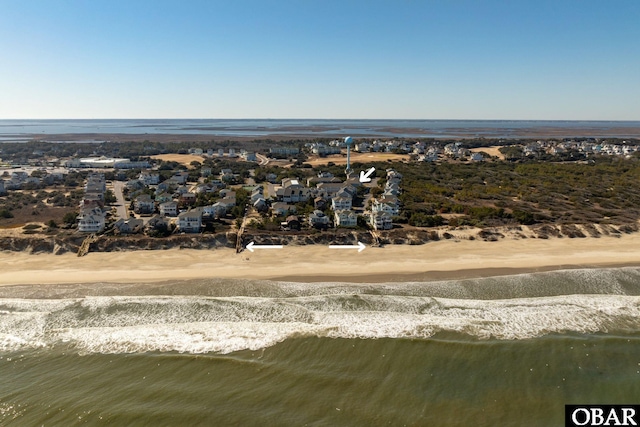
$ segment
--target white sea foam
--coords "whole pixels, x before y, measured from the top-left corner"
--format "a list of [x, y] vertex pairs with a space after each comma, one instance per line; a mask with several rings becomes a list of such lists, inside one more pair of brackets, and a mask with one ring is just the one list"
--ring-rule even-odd
[[217, 352], [226, 353], [246, 349], [254, 350], [268, 347], [294, 336], [314, 336], [340, 338], [427, 338], [439, 332], [456, 332], [483, 339], [526, 339], [553, 333], [627, 332], [640, 330], [640, 297], [624, 295], [567, 295], [543, 297], [487, 300], [437, 298], [424, 296], [349, 294], [338, 292], [327, 295], [314, 295], [285, 298], [249, 297], [94, 297], [54, 300], [0, 299], [0, 351], [12, 351], [27, 348], [62, 345], [70, 346], [81, 353], [118, 353], [168, 351], [195, 353]]

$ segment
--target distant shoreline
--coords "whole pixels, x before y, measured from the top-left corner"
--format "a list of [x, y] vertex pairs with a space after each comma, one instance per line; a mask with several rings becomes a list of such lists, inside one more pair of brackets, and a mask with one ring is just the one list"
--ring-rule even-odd
[[199, 142], [213, 139], [246, 141], [250, 140], [267, 139], [278, 141], [294, 139], [327, 138], [336, 138], [348, 135], [357, 138], [422, 138], [445, 139], [496, 138], [534, 139], [539, 138], [640, 138], [640, 121], [572, 120], [383, 120], [273, 119], [157, 119], [130, 119], [86, 120], [0, 120], [0, 142], [7, 141], [45, 140], [54, 142], [73, 141], [95, 142], [112, 141], [142, 141], [167, 142], [184, 141]]
[[[280, 133], [276, 132], [258, 136], [254, 135], [246, 136], [215, 134], [130, 134], [108, 133], [72, 134], [26, 134], [20, 137], [22, 142], [33, 140], [49, 142], [86, 142], [90, 143], [115, 142], [141, 142], [148, 141], [165, 143], [170, 142], [207, 142], [212, 140], [247, 141], [262, 140], [285, 141], [297, 139], [338, 138], [344, 136], [344, 132], [338, 132], [326, 134], [315, 133], [310, 130], [301, 129], [293, 133]], [[384, 133], [377, 135], [350, 133], [353, 138], [368, 139], [402, 138], [413, 139], [472, 139], [476, 138], [497, 139], [509, 138], [513, 139], [566, 138], [640, 138], [640, 127], [635, 128], [593, 129], [582, 129], [576, 133], [576, 128], [554, 128], [520, 129], [502, 133], [498, 131], [489, 133], [486, 129], [454, 129], [446, 134], [432, 134], [428, 133], [420, 134], [418, 130], [410, 136], [400, 136], [407, 129], [386, 129]], [[17, 142], [8, 140], [4, 141], [0, 139], [0, 143], [5, 142]]]

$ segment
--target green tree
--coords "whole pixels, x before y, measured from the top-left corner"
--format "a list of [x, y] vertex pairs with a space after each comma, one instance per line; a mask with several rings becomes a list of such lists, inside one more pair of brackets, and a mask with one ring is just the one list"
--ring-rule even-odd
[[63, 222], [68, 225], [75, 225], [77, 218], [77, 213], [73, 212], [68, 212], [64, 215], [63, 220]]

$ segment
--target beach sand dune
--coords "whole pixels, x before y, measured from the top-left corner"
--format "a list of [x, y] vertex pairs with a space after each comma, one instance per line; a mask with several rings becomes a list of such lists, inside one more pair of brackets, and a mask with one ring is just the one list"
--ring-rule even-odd
[[325, 246], [286, 246], [282, 249], [258, 249], [252, 253], [247, 251], [237, 254], [232, 249], [198, 250], [176, 249], [147, 251], [92, 253], [79, 259], [74, 253], [65, 255], [13, 253], [5, 252], [0, 254], [0, 284], [43, 284], [117, 282], [152, 282], [183, 279], [216, 278], [272, 279], [305, 282], [330, 281], [357, 282], [377, 282], [411, 280], [431, 280], [465, 278], [582, 267], [596, 267], [640, 265], [640, 233], [615, 237], [572, 239], [567, 238], [507, 240], [492, 242], [460, 240], [438, 241], [419, 246], [391, 245], [382, 248], [370, 247], [360, 253], [352, 249], [331, 249]]

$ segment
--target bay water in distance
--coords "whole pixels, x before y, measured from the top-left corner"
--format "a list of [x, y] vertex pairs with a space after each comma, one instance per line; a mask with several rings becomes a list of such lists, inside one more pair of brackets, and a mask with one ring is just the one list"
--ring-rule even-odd
[[466, 280], [370, 284], [332, 283], [300, 283], [217, 279], [147, 284], [119, 284], [0, 286], [0, 426], [65, 425], [191, 426], [200, 425], [283, 426], [563, 426], [565, 404], [638, 404], [640, 400], [640, 268], [570, 270]]
[[136, 135], [146, 134], [209, 135], [216, 137], [244, 137], [267, 138], [273, 135], [329, 138], [350, 135], [361, 137], [451, 138], [466, 137], [506, 138], [511, 137], [534, 137], [538, 134], [546, 134], [558, 137], [596, 136], [601, 137], [640, 137], [640, 121], [609, 121], [517, 120], [345, 120], [313, 119], [114, 119], [68, 120], [0, 120], [0, 141], [28, 141], [36, 136], [85, 134], [90, 135], [127, 134]]

